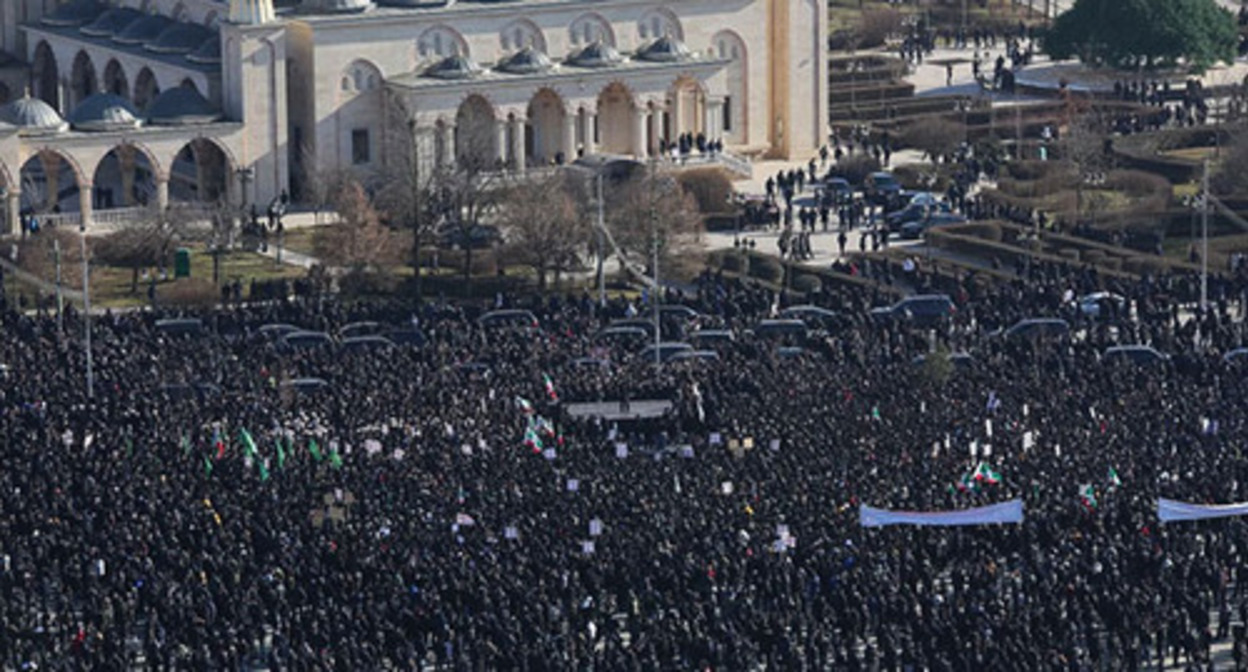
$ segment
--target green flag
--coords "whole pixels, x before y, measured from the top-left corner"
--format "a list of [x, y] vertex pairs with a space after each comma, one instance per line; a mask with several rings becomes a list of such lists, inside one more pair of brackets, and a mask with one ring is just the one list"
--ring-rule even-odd
[[335, 469], [339, 469], [343, 466], [343, 462], [341, 457], [336, 449], [331, 451], [329, 455], [329, 459], [331, 464]]
[[277, 454], [278, 468], [280, 469], [284, 468], [284, 464], [286, 459], [286, 453], [283, 447], [281, 439], [276, 441], [276, 450]]
[[258, 470], [260, 478], [262, 482], [269, 480], [270, 476], [269, 470], [265, 464], [264, 459], [257, 459]]
[[319, 464], [323, 459], [323, 455], [316, 440], [314, 439], [310, 439], [308, 445], [308, 449], [313, 457]]
[[240, 428], [239, 433], [239, 437], [247, 454], [252, 457], [258, 459], [259, 455], [255, 442], [249, 432], [244, 428]]
[[206, 477], [210, 477], [212, 473], [214, 466], [212, 460], [207, 456], [203, 456], [204, 473]]
[[184, 456], [189, 455], [191, 449], [191, 445], [189, 440], [186, 435], [182, 435], [181, 438], [180, 443]]

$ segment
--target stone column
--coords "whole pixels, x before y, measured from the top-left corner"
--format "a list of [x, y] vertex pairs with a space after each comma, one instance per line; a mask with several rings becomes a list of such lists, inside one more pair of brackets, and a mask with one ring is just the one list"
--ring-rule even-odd
[[507, 166], [508, 148], [507, 122], [505, 119], [495, 121], [497, 137], [496, 149], [498, 164], [503, 167]]
[[81, 226], [84, 230], [91, 226], [93, 208], [92, 203], [93, 185], [90, 183], [84, 183], [79, 185], [79, 202], [81, 221]]
[[565, 163], [570, 164], [577, 159], [576, 127], [577, 117], [576, 113], [565, 112], [563, 119], [563, 125], [562, 152], [564, 157]]
[[20, 226], [20, 192], [15, 190], [10, 189], [6, 197], [5, 212], [5, 220], [4, 224], [9, 234], [17, 234]]
[[439, 129], [442, 152], [439, 158], [439, 165], [443, 167], [452, 167], [455, 162], [455, 124], [444, 123]]
[[168, 176], [163, 175], [159, 175], [155, 177], [156, 195], [156, 202], [158, 209], [162, 212], [168, 208], [169, 204], [169, 180]]
[[706, 108], [706, 136], [708, 140], [718, 140], [722, 137], [723, 129], [723, 101], [708, 101]]
[[647, 130], [649, 123], [649, 112], [645, 107], [633, 109], [633, 122], [632, 152], [637, 160], [644, 160], [648, 155], [647, 146], [648, 148]]
[[127, 144], [123, 144], [117, 147], [117, 151], [121, 175], [122, 188], [121, 205], [125, 207], [134, 206], [134, 182], [136, 165], [135, 150], [133, 146]]
[[650, 114], [649, 118], [650, 134], [648, 145], [648, 149], [651, 154], [657, 153], [662, 132], [663, 109], [656, 107]]
[[670, 123], [669, 125], [671, 137], [667, 140], [676, 141], [682, 132], [693, 130], [684, 127], [685, 102], [684, 100], [685, 94], [683, 90], [677, 90], [672, 96], [671, 104], [668, 106], [667, 111], [670, 116]]
[[596, 112], [591, 110], [585, 109], [583, 119], [583, 146], [585, 155], [591, 155], [597, 153], [597, 144], [595, 140], [596, 120]]
[[525, 146], [525, 139], [526, 125], [525, 120], [522, 116], [516, 115], [511, 122], [511, 143], [512, 149], [511, 153], [514, 165], [513, 168], [517, 173], [525, 173], [527, 166], [527, 162]]
[[49, 151], [40, 153], [40, 157], [45, 173], [46, 182], [45, 207], [49, 212], [54, 210], [58, 203], [59, 197], [59, 182], [61, 159], [59, 155]]

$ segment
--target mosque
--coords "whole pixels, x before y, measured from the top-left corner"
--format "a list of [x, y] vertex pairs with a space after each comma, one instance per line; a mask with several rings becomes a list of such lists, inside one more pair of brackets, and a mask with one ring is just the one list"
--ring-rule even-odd
[[440, 166], [476, 158], [499, 170], [517, 171], [594, 154], [652, 158], [663, 143], [687, 134], [722, 142], [730, 157], [803, 157], [822, 144], [827, 125], [827, 9], [814, 0], [283, 0], [42, 0], [2, 0], [0, 15], [0, 233], [16, 231], [21, 214], [78, 225], [123, 220], [150, 203], [263, 204], [285, 192], [299, 199], [313, 175], [348, 169], [368, 181], [398, 159], [385, 131], [403, 123], [415, 139], [417, 157]]

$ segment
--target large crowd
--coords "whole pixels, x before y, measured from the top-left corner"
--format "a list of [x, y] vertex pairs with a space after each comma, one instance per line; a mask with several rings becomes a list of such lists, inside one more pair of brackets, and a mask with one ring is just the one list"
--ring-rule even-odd
[[[1191, 279], [1158, 277], [1131, 284], [1101, 279], [1084, 269], [1036, 264], [1025, 282], [957, 287], [955, 316], [929, 330], [869, 317], [886, 295], [822, 289], [811, 299], [843, 316], [810, 336], [802, 351], [781, 350], [750, 331], [779, 307], [771, 293], [710, 273], [664, 299], [698, 310], [697, 327], [733, 330], [718, 359], [656, 366], [627, 344], [594, 339], [603, 326], [647, 311], [620, 298], [600, 307], [589, 295], [467, 303], [345, 305], [331, 300], [272, 301], [205, 312], [203, 334], [179, 337], [157, 329], [158, 311], [111, 313], [93, 319], [94, 384], [88, 394], [80, 315], [57, 320], [0, 307], [0, 669], [405, 669], [802, 670], [1139, 669], [1160, 659], [1208, 670], [1211, 644], [1234, 639], [1230, 623], [1248, 607], [1241, 568], [1248, 531], [1240, 520], [1159, 525], [1156, 497], [1215, 503], [1244, 501], [1247, 376], [1221, 357], [1243, 343], [1240, 296], [1219, 283], [1208, 316], [1194, 321], [1175, 288]], [[960, 509], [1013, 498], [1025, 501], [1023, 524], [959, 529], [859, 527], [858, 505], [917, 510]], [[425, 343], [375, 351], [283, 348], [262, 325], [284, 323], [331, 333], [362, 320], [424, 334]], [[1018, 319], [1043, 315], [1067, 318], [1073, 335], [1052, 341], [1014, 341], [999, 333]], [[568, 405], [588, 401], [623, 410], [651, 398], [673, 402], [663, 416], [640, 420], [573, 417]], [[1114, 343], [1149, 343], [1172, 358], [1160, 367], [1109, 365], [1100, 354]], [[540, 327], [487, 329], [474, 318], [495, 307], [530, 309]], [[1127, 300], [1091, 313], [1074, 298], [1102, 288]], [[944, 351], [969, 354], [950, 369], [914, 360]], [[981, 461], [1001, 477], [969, 487], [963, 477]], [[672, 314], [663, 321], [671, 340], [696, 327]], [[289, 384], [310, 376], [326, 381], [321, 389]]]

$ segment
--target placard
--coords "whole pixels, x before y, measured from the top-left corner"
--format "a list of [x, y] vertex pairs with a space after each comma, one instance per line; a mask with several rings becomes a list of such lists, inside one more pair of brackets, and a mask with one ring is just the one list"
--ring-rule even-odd
[[568, 479], [566, 485], [567, 491], [572, 492], [577, 492], [579, 489], [579, 479]]
[[511, 525], [509, 525], [504, 528], [504, 538], [508, 540], [518, 540], [518, 531], [516, 527]]
[[543, 457], [547, 460], [555, 460], [557, 456], [556, 450], [553, 448], [547, 448], [542, 451]]
[[601, 535], [603, 530], [603, 524], [600, 519], [594, 518], [589, 523], [589, 532], [590, 536], [596, 537]]
[[582, 541], [581, 548], [583, 554], [587, 555], [591, 555], [595, 553], [595, 542], [591, 540], [585, 540], [587, 541]]
[[734, 490], [734, 484], [730, 481], [725, 481], [721, 483], [721, 494], [725, 495], [729, 495], [733, 494]]
[[708, 441], [709, 445], [722, 445], [722, 435], [718, 432], [712, 432], [709, 436]]
[[621, 442], [615, 444], [615, 454], [617, 458], [622, 459], [627, 458], [629, 454], [629, 450], [627, 444]]

